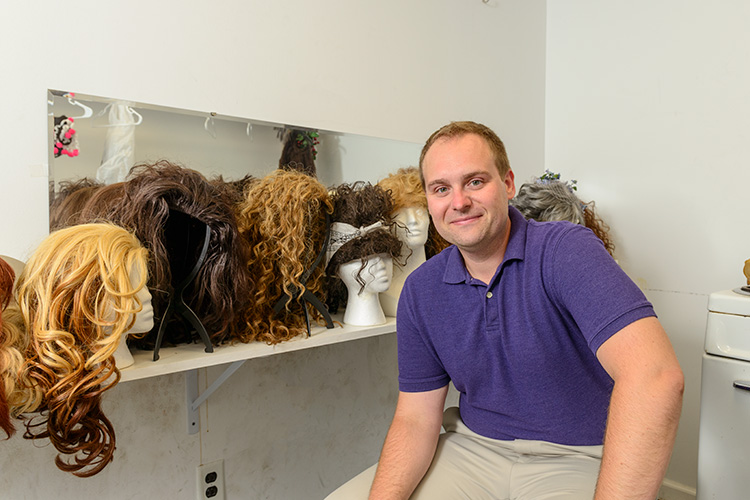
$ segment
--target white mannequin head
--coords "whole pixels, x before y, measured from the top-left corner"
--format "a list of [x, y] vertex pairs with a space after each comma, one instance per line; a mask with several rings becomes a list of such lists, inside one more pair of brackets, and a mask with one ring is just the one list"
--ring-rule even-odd
[[385, 317], [378, 298], [378, 294], [387, 290], [391, 284], [393, 273], [393, 258], [387, 254], [374, 254], [366, 257], [364, 268], [360, 259], [341, 264], [338, 269], [337, 274], [347, 288], [348, 297], [343, 323], [361, 326], [369, 326], [384, 323]]
[[397, 222], [397, 235], [401, 241], [411, 249], [419, 248], [424, 246], [427, 240], [430, 220], [427, 210], [422, 207], [414, 206], [412, 207], [405, 207], [400, 209], [395, 212], [394, 217]]
[[141, 276], [137, 267], [134, 267], [130, 273], [131, 283], [135, 289], [142, 283], [143, 284], [135, 296], [141, 305], [141, 309], [136, 313], [133, 325], [121, 338], [117, 348], [114, 354], [115, 362], [118, 369], [124, 368], [133, 364], [134, 360], [127, 346], [126, 339], [128, 334], [147, 333], [154, 327], [154, 315], [152, 303], [152, 297], [145, 283], [145, 279]]

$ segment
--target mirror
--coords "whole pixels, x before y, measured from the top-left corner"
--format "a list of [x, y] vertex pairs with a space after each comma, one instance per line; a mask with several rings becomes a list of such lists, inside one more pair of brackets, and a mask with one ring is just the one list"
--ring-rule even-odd
[[[86, 178], [95, 179], [104, 157], [110, 158], [110, 165], [129, 157], [121, 151], [132, 148], [132, 165], [165, 159], [199, 171], [210, 179], [220, 175], [226, 180], [237, 180], [249, 175], [260, 178], [278, 167], [282, 149], [281, 133], [287, 128], [300, 128], [290, 124], [274, 123], [197, 111], [172, 108], [55, 90], [48, 90], [48, 101], [50, 189], [57, 193], [61, 182]], [[316, 165], [318, 179], [327, 186], [360, 180], [374, 183], [399, 168], [417, 164], [422, 144], [329, 131], [319, 130]], [[72, 119], [73, 134], [59, 122], [61, 115]], [[65, 143], [62, 151], [53, 151], [57, 141], [56, 127]]]

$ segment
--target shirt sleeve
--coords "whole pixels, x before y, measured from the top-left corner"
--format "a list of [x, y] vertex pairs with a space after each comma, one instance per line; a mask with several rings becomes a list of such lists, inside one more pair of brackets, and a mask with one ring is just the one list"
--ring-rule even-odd
[[594, 354], [604, 342], [627, 325], [639, 319], [650, 316], [656, 316], [652, 306], [643, 293], [607, 252], [601, 240], [590, 230], [581, 226], [569, 226], [551, 247], [551, 255], [545, 260], [550, 264], [545, 267], [545, 281], [550, 284], [551, 296], [561, 309], [579, 328]]
[[399, 381], [399, 389], [404, 392], [425, 392], [443, 387], [449, 383], [450, 379], [427, 335], [425, 324], [419, 317], [426, 312], [419, 309], [419, 298], [410, 285], [411, 280], [407, 279], [399, 300], [397, 319], [397, 330]]

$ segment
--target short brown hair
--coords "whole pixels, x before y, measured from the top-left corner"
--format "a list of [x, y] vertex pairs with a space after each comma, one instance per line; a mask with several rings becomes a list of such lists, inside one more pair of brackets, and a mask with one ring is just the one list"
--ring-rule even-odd
[[427, 140], [421, 152], [419, 163], [419, 175], [424, 187], [423, 162], [428, 151], [437, 140], [454, 138], [469, 134], [474, 134], [480, 136], [485, 140], [494, 156], [496, 166], [501, 176], [505, 176], [510, 169], [510, 165], [504, 145], [501, 139], [488, 126], [471, 121], [456, 121], [444, 126], [433, 133]]

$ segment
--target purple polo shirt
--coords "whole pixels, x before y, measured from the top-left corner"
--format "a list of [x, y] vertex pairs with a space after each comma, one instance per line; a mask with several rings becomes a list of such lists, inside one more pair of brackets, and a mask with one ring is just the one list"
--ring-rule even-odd
[[452, 381], [460, 393], [460, 413], [467, 426], [478, 434], [497, 439], [532, 439], [571, 445], [602, 445], [613, 381], [597, 360], [595, 352], [612, 335], [636, 320], [655, 315], [651, 304], [606, 251], [601, 241], [587, 228], [567, 222], [527, 222], [515, 208], [509, 207], [511, 231], [504, 259], [488, 286], [470, 276], [455, 245], [424, 263], [407, 278], [398, 304], [397, 327], [400, 391], [419, 392], [440, 388]]

